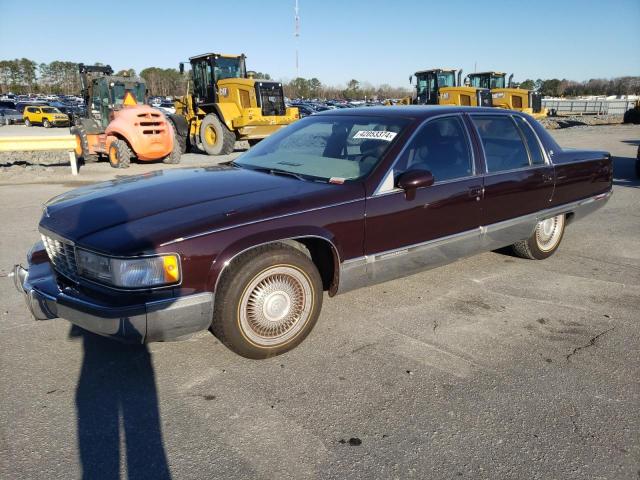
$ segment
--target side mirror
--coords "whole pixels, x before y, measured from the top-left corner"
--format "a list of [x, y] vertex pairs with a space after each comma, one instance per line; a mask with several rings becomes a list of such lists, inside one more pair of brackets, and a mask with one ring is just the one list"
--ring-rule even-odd
[[179, 64], [179, 70], [180, 74], [184, 74], [184, 64], [185, 63], [181, 62]]
[[412, 200], [415, 196], [415, 190], [433, 185], [434, 181], [434, 178], [431, 172], [426, 170], [410, 170], [402, 174], [401, 174], [397, 181], [398, 188], [404, 190], [407, 200]]
[[409, 78], [409, 84], [411, 85], [413, 82], [413, 76], [412, 74]]

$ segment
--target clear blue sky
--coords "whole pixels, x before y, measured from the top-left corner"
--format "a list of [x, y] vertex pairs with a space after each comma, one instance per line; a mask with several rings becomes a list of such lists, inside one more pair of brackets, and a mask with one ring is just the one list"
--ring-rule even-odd
[[[529, 78], [565, 78], [577, 80], [640, 74], [640, 0], [542, 0], [524, 1], [490, 0], [486, 1], [418, 0], [299, 0], [301, 21], [300, 54], [300, 75], [307, 78], [316, 76], [325, 84], [340, 85], [352, 78], [377, 84], [386, 83], [396, 86], [407, 86], [409, 75], [417, 70], [439, 66], [459, 68], [471, 73], [476, 62], [478, 70], [500, 70], [514, 73], [517, 82]], [[173, 67], [190, 56], [211, 51], [248, 54], [248, 69], [270, 73], [274, 78], [289, 79], [295, 77], [294, 0], [192, 1], [80, 1], [0, 0], [0, 59], [31, 58], [39, 63], [62, 60], [90, 63], [98, 61], [110, 64], [116, 69], [133, 68], [139, 71], [148, 66]], [[38, 26], [30, 30], [28, 23]]]

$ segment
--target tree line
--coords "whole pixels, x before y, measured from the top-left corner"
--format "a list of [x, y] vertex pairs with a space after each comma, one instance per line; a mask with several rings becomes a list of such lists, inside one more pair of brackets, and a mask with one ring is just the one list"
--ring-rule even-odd
[[[0, 60], [0, 93], [12, 92], [17, 94], [36, 93], [44, 93], [76, 95], [80, 93], [80, 81], [77, 63], [68, 61], [55, 61], [40, 64], [27, 58], [8, 60]], [[317, 78], [298, 78], [282, 82], [285, 95], [289, 98], [328, 98], [359, 100], [378, 98], [401, 98], [412, 94], [413, 89], [385, 84], [375, 86], [368, 82], [352, 79], [343, 87], [326, 85]], [[521, 88], [533, 89], [547, 96], [620, 95], [640, 94], [640, 76], [628, 76], [609, 79], [592, 79], [581, 82], [564, 79], [528, 79], [520, 84]], [[168, 96], [182, 95], [186, 92], [191, 72], [183, 74], [173, 68], [148, 67], [141, 71], [140, 76], [146, 81], [149, 95]], [[272, 79], [270, 74], [263, 72], [250, 72], [254, 78]], [[132, 68], [118, 71], [119, 75], [135, 76], [136, 72]]]
[[598, 95], [614, 96], [631, 95], [640, 95], [640, 76], [626, 76], [609, 79], [591, 79], [586, 81], [580, 82], [564, 79], [549, 79], [545, 80], [539, 79], [536, 80], [528, 79], [520, 84], [520, 88], [539, 91], [543, 96], [562, 97], [568, 97]]

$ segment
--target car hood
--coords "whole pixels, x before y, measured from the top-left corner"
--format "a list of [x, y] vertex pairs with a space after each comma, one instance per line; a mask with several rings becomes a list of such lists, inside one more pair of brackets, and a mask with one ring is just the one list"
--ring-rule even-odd
[[49, 230], [82, 246], [116, 255], [132, 255], [151, 251], [163, 244], [180, 238], [221, 228], [228, 228], [244, 223], [334, 203], [362, 190], [352, 185], [335, 185], [306, 181], [228, 166], [216, 166], [205, 168], [164, 170], [141, 175], [127, 177], [73, 190], [52, 199], [46, 204], [40, 224], [41, 229]]

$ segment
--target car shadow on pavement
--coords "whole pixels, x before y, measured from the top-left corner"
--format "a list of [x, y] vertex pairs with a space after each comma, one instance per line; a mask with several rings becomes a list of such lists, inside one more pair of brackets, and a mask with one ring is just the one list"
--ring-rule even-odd
[[[121, 470], [126, 471], [128, 479], [171, 479], [162, 437], [158, 399], [151, 356], [146, 345], [133, 345], [123, 344], [88, 332], [74, 325], [70, 332], [70, 337], [80, 337], [83, 345], [84, 356], [76, 393], [77, 429], [80, 457], [84, 479], [119, 479]], [[121, 468], [120, 461], [124, 456], [127, 470]]]

